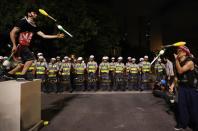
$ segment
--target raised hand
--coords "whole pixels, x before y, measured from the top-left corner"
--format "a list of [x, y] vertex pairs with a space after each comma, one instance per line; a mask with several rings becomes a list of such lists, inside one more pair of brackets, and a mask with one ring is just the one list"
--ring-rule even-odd
[[57, 34], [57, 38], [64, 38], [65, 36], [62, 32], [61, 34]]

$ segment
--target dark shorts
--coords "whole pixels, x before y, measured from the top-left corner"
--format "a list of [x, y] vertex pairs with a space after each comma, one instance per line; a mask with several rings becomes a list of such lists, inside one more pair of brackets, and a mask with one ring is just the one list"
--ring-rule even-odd
[[35, 60], [34, 54], [32, 53], [28, 46], [19, 46], [18, 52], [20, 57], [21, 57], [22, 61], [23, 64], [28, 61]]

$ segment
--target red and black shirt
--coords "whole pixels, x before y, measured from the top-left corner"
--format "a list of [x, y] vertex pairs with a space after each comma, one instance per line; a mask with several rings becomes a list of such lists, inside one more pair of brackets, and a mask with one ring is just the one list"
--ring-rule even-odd
[[20, 30], [18, 40], [19, 44], [25, 46], [29, 46], [33, 37], [34, 33], [35, 34], [39, 31], [40, 31], [38, 27], [36, 26], [34, 26], [29, 23], [28, 22], [26, 18], [22, 18], [24, 19], [19, 20], [17, 24], [15, 26], [19, 28], [20, 28]]

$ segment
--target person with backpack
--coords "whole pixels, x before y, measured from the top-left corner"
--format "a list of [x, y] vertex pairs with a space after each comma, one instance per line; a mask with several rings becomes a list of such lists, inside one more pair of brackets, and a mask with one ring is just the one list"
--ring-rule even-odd
[[175, 58], [176, 68], [178, 80], [178, 117], [177, 124], [175, 128], [175, 130], [181, 130], [187, 128], [188, 125], [189, 127], [189, 123], [191, 124], [193, 131], [198, 131], [198, 100], [197, 81], [197, 74], [195, 71], [197, 67], [196, 67], [192, 57], [191, 56], [190, 50], [185, 46], [179, 46], [177, 50], [177, 54], [174, 54]]

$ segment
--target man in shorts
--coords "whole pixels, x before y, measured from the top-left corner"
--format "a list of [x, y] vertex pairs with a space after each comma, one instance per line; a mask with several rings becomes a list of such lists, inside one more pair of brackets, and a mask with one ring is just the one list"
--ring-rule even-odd
[[[23, 79], [25, 79], [25, 75], [28, 69], [32, 64], [35, 58], [29, 46], [30, 46], [33, 36], [36, 34], [42, 37], [43, 38], [47, 39], [64, 38], [64, 34], [51, 35], [47, 35], [40, 31], [36, 23], [37, 16], [38, 14], [38, 10], [36, 7], [32, 6], [26, 9], [26, 16], [18, 21], [18, 22], [11, 31], [10, 33], [10, 37], [13, 45], [12, 52], [15, 52], [19, 54], [19, 55], [22, 59], [22, 64], [19, 64], [17, 67], [10, 71], [6, 74], [4, 76], [8, 78], [8, 79], [14, 77], [15, 72], [19, 71], [17, 70], [22, 70], [20, 78]], [[18, 42], [18, 47], [17, 45]]]

